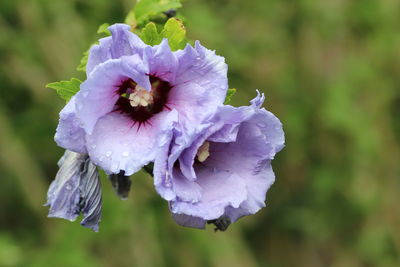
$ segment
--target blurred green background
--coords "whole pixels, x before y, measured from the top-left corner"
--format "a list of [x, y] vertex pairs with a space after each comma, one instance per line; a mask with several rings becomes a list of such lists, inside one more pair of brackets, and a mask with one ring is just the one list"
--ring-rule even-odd
[[204, 45], [225, 57], [229, 67], [230, 87], [239, 88], [232, 104], [245, 106], [254, 96], [257, 87], [267, 95], [266, 107], [282, 120], [286, 134], [286, 147], [273, 162], [277, 180], [269, 192], [267, 207], [254, 216], [243, 218], [224, 233], [214, 233], [212, 227], [202, 231], [177, 226], [170, 217], [167, 206], [154, 191], [150, 177], [143, 173], [135, 175], [130, 199], [122, 202], [114, 194], [108, 181], [103, 179], [103, 218], [99, 234], [67, 221], [46, 218], [47, 208], [43, 206], [47, 188], [57, 171], [56, 162], [63, 152], [53, 141], [59, 111], [65, 104], [54, 91], [44, 88], [45, 84], [74, 76], [83, 79], [85, 74], [75, 71], [83, 51], [95, 40], [97, 27], [103, 23], [121, 22], [134, 4], [131, 0], [0, 0], [0, 266], [222, 266], [400, 266], [400, 211], [399, 207], [400, 175], [400, 0], [334, 0], [330, 1], [292, 0], [217, 0], [211, 1], [187, 0], [182, 10], [190, 38], [201, 40]]

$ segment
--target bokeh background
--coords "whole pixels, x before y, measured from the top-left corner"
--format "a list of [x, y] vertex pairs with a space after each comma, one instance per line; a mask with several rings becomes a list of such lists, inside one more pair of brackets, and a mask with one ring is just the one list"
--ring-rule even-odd
[[94, 233], [76, 223], [46, 218], [47, 208], [43, 206], [47, 188], [57, 172], [56, 162], [63, 152], [53, 141], [59, 111], [65, 103], [53, 91], [44, 87], [46, 83], [77, 77], [83, 79], [85, 74], [75, 71], [83, 51], [95, 40], [97, 27], [103, 23], [121, 22], [134, 4], [134, 0], [0, 0], [0, 266], [146, 266], [400, 266], [400, 208], [400, 0], [334, 0], [330, 1], [292, 0], [212, 0], [187, 0], [182, 10], [190, 39], [200, 39], [203, 44], [225, 57], [229, 67], [230, 86], [239, 89], [232, 104], [245, 105], [254, 95], [257, 87], [267, 95], [266, 107], [282, 120], [286, 134], [286, 148], [278, 154], [273, 164], [277, 179], [268, 194], [267, 207], [254, 216], [243, 218], [223, 233], [215, 233], [211, 227], [204, 231], [177, 226], [170, 217], [167, 206], [154, 191], [150, 177], [144, 173], [135, 174], [130, 199], [122, 202], [115, 195], [108, 181], [103, 179], [103, 216], [100, 233]]

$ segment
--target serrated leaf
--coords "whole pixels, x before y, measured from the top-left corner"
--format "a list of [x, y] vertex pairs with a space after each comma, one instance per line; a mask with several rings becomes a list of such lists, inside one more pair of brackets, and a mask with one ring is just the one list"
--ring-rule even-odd
[[166, 11], [179, 8], [182, 6], [180, 2], [182, 1], [178, 0], [140, 0], [136, 5], [134, 9], [134, 13], [136, 20], [137, 25], [142, 25], [147, 22], [148, 22], [151, 17], [154, 16], [161, 14]]
[[234, 88], [230, 88], [232, 89], [228, 89], [224, 104], [228, 104], [231, 100], [233, 96], [236, 92], [236, 89]]
[[60, 97], [68, 102], [72, 96], [74, 96], [80, 89], [80, 84], [83, 82], [78, 79], [74, 78], [73, 78], [69, 81], [63, 81], [51, 83], [47, 84], [46, 87], [49, 88], [56, 90], [57, 93]]
[[100, 25], [97, 31], [98, 34], [102, 34], [103, 33], [108, 36], [112, 35], [111, 34], [111, 33], [108, 29], [108, 27], [111, 25], [108, 23], [102, 23], [104, 24]]
[[146, 44], [151, 45], [155, 45], [160, 44], [161, 40], [162, 42], [162, 37], [158, 31], [156, 26], [155, 23], [151, 22], [150, 21], [143, 29], [140, 35], [141, 38]]
[[185, 38], [186, 34], [186, 30], [181, 20], [175, 18], [171, 18], [165, 23], [164, 28], [161, 33], [162, 38], [168, 38], [169, 44], [169, 45], [173, 51], [184, 48], [187, 42]]

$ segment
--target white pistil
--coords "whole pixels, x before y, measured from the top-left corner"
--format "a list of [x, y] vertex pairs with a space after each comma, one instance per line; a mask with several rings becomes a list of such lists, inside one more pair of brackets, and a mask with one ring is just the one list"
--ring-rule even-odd
[[137, 84], [135, 88], [133, 91], [129, 96], [130, 103], [132, 107], [136, 107], [140, 106], [147, 107], [148, 105], [153, 103], [153, 97], [151, 93], [144, 88], [138, 85]]
[[209, 142], [205, 141], [199, 148], [196, 155], [199, 162], [204, 162], [209, 156], [210, 155], [209, 150]]

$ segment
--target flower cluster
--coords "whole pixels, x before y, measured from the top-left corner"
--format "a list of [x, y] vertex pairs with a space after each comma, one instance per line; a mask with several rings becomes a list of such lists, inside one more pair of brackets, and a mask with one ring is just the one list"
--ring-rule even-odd
[[220, 231], [242, 216], [253, 214], [265, 205], [265, 195], [275, 178], [270, 164], [275, 154], [283, 148], [284, 136], [281, 123], [274, 115], [261, 107], [265, 97], [259, 93], [249, 106], [235, 107], [223, 104], [228, 90], [227, 69], [224, 59], [196, 42], [194, 46], [188, 45], [182, 50], [172, 51], [166, 38], [158, 45], [147, 45], [124, 24], [116, 24], [109, 27], [111, 36], [102, 39], [90, 49], [86, 70], [87, 78], [80, 86], [79, 92], [73, 96], [61, 112], [55, 139], [58, 145], [68, 150], [59, 163], [60, 169], [48, 192], [49, 216], [73, 220], [82, 212], [84, 217], [81, 224], [97, 231], [100, 220], [101, 200], [100, 182], [96, 166], [104, 170], [121, 198], [126, 198], [131, 184], [129, 176], [150, 164], [154, 167], [152, 171], [156, 190], [168, 203], [173, 217], [178, 224], [191, 227], [204, 228], [206, 223], [214, 223]]

